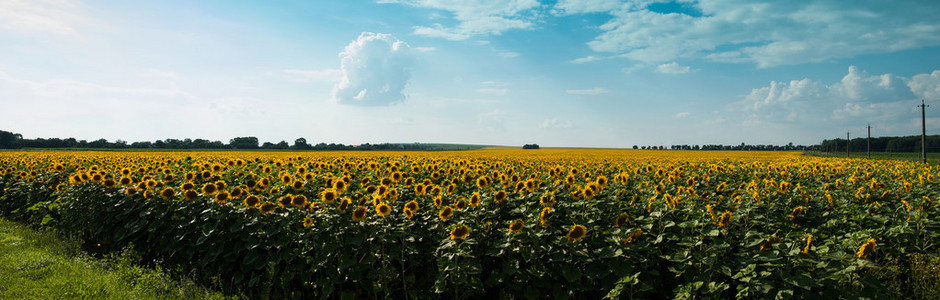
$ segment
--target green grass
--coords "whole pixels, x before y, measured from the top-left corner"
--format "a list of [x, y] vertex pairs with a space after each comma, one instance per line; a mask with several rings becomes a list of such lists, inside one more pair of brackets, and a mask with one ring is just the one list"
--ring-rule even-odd
[[82, 254], [76, 241], [64, 239], [50, 232], [40, 232], [20, 224], [3, 219], [0, 219], [0, 293], [0, 299], [218, 299], [233, 298], [200, 287], [187, 280], [175, 280], [161, 271], [134, 265], [133, 253], [124, 253], [105, 259], [95, 259]]

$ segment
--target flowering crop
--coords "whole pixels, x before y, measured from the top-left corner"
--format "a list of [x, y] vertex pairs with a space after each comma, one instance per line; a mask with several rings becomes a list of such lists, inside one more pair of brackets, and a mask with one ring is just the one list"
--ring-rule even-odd
[[603, 297], [771, 297], [783, 295], [850, 295], [878, 281], [861, 280], [872, 266], [885, 267], [909, 255], [937, 253], [939, 188], [939, 168], [910, 162], [812, 158], [798, 153], [544, 149], [536, 151], [497, 150], [446, 152], [0, 152], [0, 214], [75, 234], [92, 246], [89, 251], [115, 251], [132, 244], [147, 262], [158, 262], [191, 271], [206, 282], [229, 282], [231, 288], [278, 297], [353, 293], [378, 297], [420, 297], [436, 294], [484, 297], [503, 294], [598, 298]]

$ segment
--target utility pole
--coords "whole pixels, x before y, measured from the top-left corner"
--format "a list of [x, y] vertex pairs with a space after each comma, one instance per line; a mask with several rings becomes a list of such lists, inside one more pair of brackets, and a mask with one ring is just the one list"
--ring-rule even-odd
[[929, 106], [924, 103], [924, 99], [922, 99], [922, 105], [918, 106], [922, 108], [922, 162], [924, 163], [928, 162], [925, 160], [927, 159], [926, 154], [926, 145], [925, 114], [925, 108]]
[[867, 158], [870, 159], [871, 159], [871, 157], [870, 152], [871, 154], [870, 147], [870, 132], [871, 128], [870, 124], [868, 124], [867, 129], [868, 129], [867, 146]]
[[850, 155], [849, 145], [850, 146], [849, 132], [847, 132], [847, 138], [846, 153], [848, 158]]

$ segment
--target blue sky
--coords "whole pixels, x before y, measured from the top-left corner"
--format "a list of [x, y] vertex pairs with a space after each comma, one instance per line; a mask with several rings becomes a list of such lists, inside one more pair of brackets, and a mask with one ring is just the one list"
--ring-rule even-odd
[[172, 138], [202, 138], [225, 141], [241, 135], [274, 142], [304, 137], [310, 142], [345, 143], [426, 142], [516, 145], [535, 143], [545, 146], [628, 147], [635, 145], [714, 144], [815, 144], [828, 137], [861, 136], [869, 123], [874, 137], [919, 134], [921, 98], [928, 102], [927, 133], [938, 134], [940, 124], [940, 1], [644, 1], [568, 0], [456, 1], [432, 0], [336, 1], [158, 1], [2, 0], [0, 8], [0, 129], [21, 133], [27, 138], [48, 137], [142, 141]]

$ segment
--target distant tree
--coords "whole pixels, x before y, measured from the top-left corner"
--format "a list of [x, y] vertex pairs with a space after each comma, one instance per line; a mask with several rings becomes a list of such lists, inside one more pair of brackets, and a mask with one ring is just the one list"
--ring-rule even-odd
[[312, 147], [312, 146], [308, 144], [306, 139], [302, 137], [295, 139], [293, 146], [291, 147], [294, 149], [300, 149], [300, 150], [313, 148]]
[[261, 146], [262, 149], [275, 149], [275, 144], [274, 144], [270, 142], [264, 142]]
[[540, 149], [539, 145], [537, 144], [526, 144], [521, 148], [524, 149]]
[[0, 149], [11, 149], [19, 147], [19, 142], [22, 138], [21, 134], [0, 130]]
[[289, 149], [289, 145], [285, 140], [284, 142], [283, 140], [276, 144], [274, 148], [277, 149]]
[[638, 146], [637, 145], [633, 145], [632, 149], [636, 150], [637, 148], [638, 150]]
[[238, 149], [257, 149], [259, 146], [259, 142], [257, 137], [237, 137], [230, 140], [229, 145], [231, 148]]

